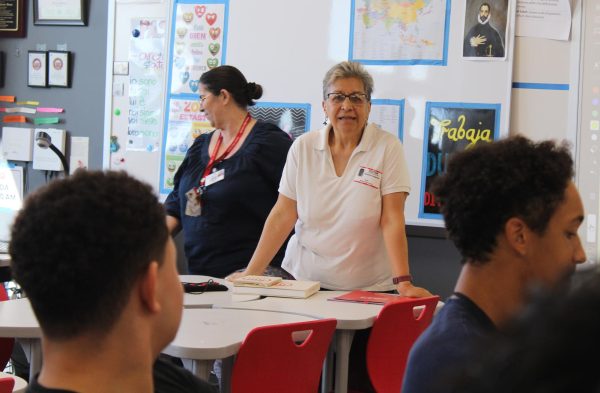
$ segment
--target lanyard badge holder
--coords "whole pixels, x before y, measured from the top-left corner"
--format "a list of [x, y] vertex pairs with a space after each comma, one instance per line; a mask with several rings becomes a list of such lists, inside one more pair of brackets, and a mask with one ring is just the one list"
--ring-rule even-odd
[[235, 138], [220, 157], [216, 159], [216, 156], [223, 140], [222, 134], [220, 134], [214, 148], [199, 184], [199, 187], [194, 187], [185, 193], [187, 200], [185, 212], [186, 215], [196, 217], [201, 215], [202, 205], [201, 196], [206, 185], [206, 177], [210, 174], [212, 169], [217, 162], [221, 161], [230, 154], [239, 141], [246, 127], [251, 119], [249, 112], [245, 118]]

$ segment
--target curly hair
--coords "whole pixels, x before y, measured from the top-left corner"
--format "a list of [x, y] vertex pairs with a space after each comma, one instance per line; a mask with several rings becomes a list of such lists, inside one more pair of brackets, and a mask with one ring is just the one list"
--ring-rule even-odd
[[13, 223], [9, 249], [13, 274], [28, 296], [45, 335], [54, 339], [68, 339], [87, 332], [108, 332], [119, 317], [129, 297], [133, 282], [145, 271], [152, 260], [163, 264], [168, 236], [164, 210], [149, 186], [131, 177], [124, 172], [78, 171], [74, 176], [53, 182], [30, 195]]
[[534, 233], [543, 234], [550, 219], [564, 198], [565, 190], [574, 174], [573, 163], [567, 144], [558, 145], [552, 141], [546, 141], [535, 143], [522, 136], [518, 136], [491, 143], [481, 143], [472, 148], [457, 154], [450, 159], [446, 172], [433, 183], [432, 190], [441, 203], [441, 208], [449, 238], [453, 241], [463, 257], [463, 262], [486, 263], [495, 248], [497, 238], [510, 218], [519, 216]]

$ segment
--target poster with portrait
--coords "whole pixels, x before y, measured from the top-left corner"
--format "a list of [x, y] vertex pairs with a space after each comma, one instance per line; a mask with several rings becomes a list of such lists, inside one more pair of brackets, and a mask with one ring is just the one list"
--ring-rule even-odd
[[454, 154], [463, 151], [481, 143], [489, 143], [499, 138], [499, 129], [501, 104], [427, 102], [425, 116], [423, 154], [419, 211], [419, 218], [442, 219], [439, 208], [439, 202], [431, 189], [432, 184], [439, 175], [445, 172], [446, 167]]
[[508, 51], [506, 47], [508, 40], [508, 24], [510, 12], [509, 7], [509, 0], [466, 0], [464, 32], [463, 35], [463, 57], [472, 60], [494, 61], [495, 60], [505, 60]]
[[33, 87], [47, 87], [47, 52], [43, 51], [28, 51], [28, 86]]
[[65, 87], [70, 87], [69, 73], [70, 63], [69, 61], [70, 57], [70, 52], [66, 51], [49, 51], [48, 54], [49, 57], [48, 62], [49, 65], [48, 70], [48, 86]]

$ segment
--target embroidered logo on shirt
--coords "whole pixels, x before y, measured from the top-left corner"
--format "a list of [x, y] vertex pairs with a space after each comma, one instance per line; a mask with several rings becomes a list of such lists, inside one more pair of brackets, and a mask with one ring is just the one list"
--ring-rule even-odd
[[354, 180], [353, 181], [373, 188], [375, 189], [379, 189], [381, 180], [382, 172], [376, 169], [374, 169], [361, 165]]

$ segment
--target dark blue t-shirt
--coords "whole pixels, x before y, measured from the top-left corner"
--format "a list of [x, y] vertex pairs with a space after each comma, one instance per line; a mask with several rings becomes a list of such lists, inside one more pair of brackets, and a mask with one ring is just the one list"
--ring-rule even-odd
[[453, 389], [445, 383], [447, 377], [452, 375], [454, 369], [459, 369], [467, 363], [471, 357], [471, 349], [477, 341], [487, 336], [497, 329], [488, 316], [474, 303], [464, 295], [457, 293], [451, 296], [429, 326], [417, 340], [411, 350], [408, 361], [402, 389], [405, 393], [432, 393], [449, 392]]
[[[174, 178], [174, 189], [164, 202], [167, 214], [180, 220], [184, 233], [184, 247], [190, 273], [223, 278], [238, 269], [246, 267], [256, 247], [266, 219], [278, 196], [278, 186], [289, 148], [292, 142], [289, 136], [276, 126], [265, 122], [257, 121], [239, 150], [229, 158], [216, 164], [213, 168], [217, 170], [224, 169], [225, 174], [224, 179], [205, 188], [202, 197], [202, 211], [200, 216], [196, 217], [185, 215], [185, 209], [187, 201], [185, 193], [193, 187], [197, 187], [210, 157], [208, 149], [212, 133], [199, 136], [192, 145]], [[280, 266], [285, 250], [285, 243], [270, 265]]]

